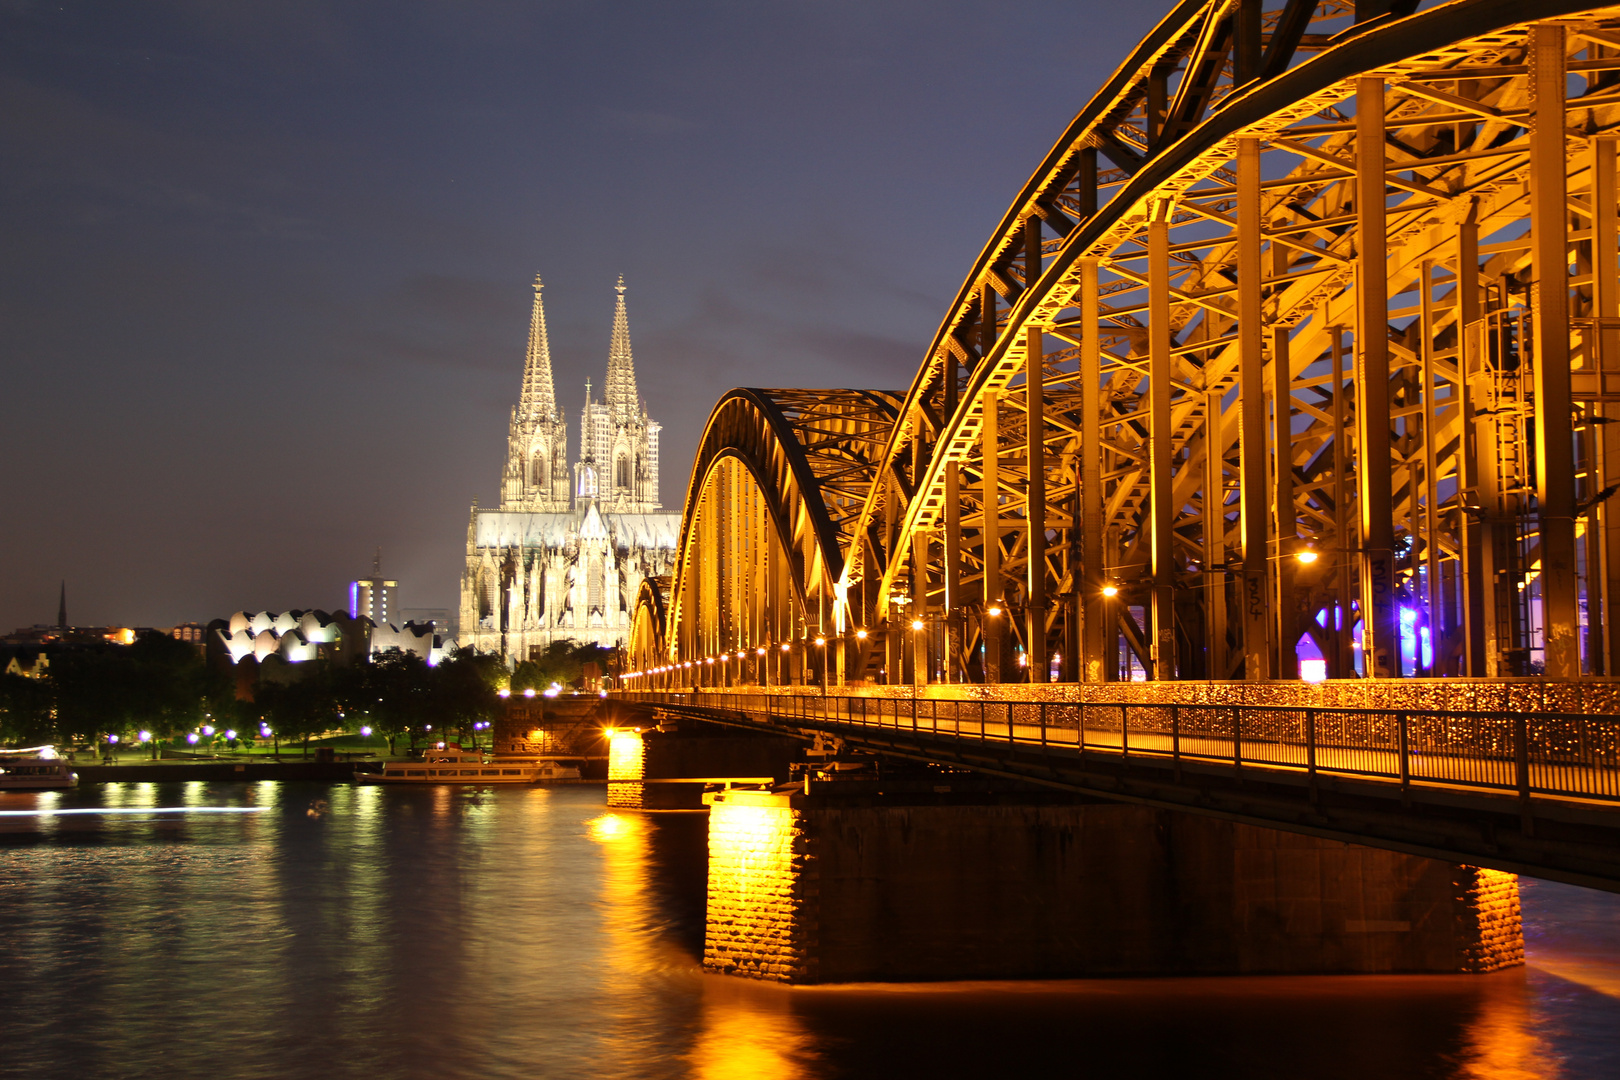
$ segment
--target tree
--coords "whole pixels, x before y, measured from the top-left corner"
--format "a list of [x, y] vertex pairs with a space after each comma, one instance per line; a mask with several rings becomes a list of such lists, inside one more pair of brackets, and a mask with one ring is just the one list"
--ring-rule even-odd
[[511, 687], [514, 692], [532, 688], [542, 692], [554, 683], [564, 687], [577, 687], [582, 684], [584, 663], [596, 661], [600, 670], [606, 671], [614, 653], [613, 649], [593, 644], [583, 644], [573, 639], [559, 639], [551, 642], [545, 651], [537, 658], [518, 662], [511, 676]]
[[505, 681], [505, 670], [498, 656], [469, 649], [460, 649], [433, 668], [433, 711], [443, 726], [457, 728], [463, 741], [472, 730], [472, 744], [477, 747], [476, 723], [492, 721], [499, 707], [498, 687]]
[[14, 674], [0, 674], [0, 742], [26, 746], [37, 745], [56, 741], [52, 688], [46, 680], [29, 678]]
[[418, 655], [398, 650], [391, 650], [375, 655], [362, 668], [359, 688], [373, 721], [373, 727], [388, 738], [391, 756], [394, 752], [397, 736], [406, 736], [412, 749], [419, 735], [425, 735], [433, 722], [431, 680], [433, 670]]

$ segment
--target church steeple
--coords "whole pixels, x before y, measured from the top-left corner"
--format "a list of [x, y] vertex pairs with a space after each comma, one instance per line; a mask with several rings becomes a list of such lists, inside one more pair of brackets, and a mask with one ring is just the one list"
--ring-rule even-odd
[[549, 344], [542, 295], [542, 279], [538, 274], [533, 283], [534, 294], [526, 362], [518, 414], [520, 421], [556, 420], [556, 402]]
[[542, 295], [542, 280], [537, 274], [533, 284], [534, 294], [530, 331], [519, 403], [512, 410], [509, 426], [508, 456], [502, 479], [501, 509], [535, 512], [559, 512], [568, 509], [566, 422], [557, 406]]
[[640, 415], [641, 409], [636, 383], [624, 293], [626, 288], [621, 274], [616, 285], [617, 297], [611, 336], [604, 397], [604, 402], [620, 423]]

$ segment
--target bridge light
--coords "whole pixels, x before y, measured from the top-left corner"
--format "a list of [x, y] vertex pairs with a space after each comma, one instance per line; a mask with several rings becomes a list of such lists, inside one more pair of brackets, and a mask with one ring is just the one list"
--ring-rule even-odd
[[509, 698], [511, 693], [510, 688], [502, 688], [497, 691], [498, 696], [502, 698]]
[[713, 665], [714, 659], [712, 656], [705, 659], [705, 663]]
[[535, 695], [535, 689], [531, 687], [524, 690], [524, 697], [529, 698], [533, 698]]
[[987, 615], [994, 617], [1002, 615], [1002, 608], [998, 605], [992, 605], [986, 611]]
[[826, 642], [825, 637], [818, 636], [815, 640], [815, 644], [818, 646], [825, 646]]
[[866, 629], [858, 629], [855, 635], [858, 640], [864, 640], [868, 637]]
[[1310, 565], [1316, 562], [1320, 556], [1315, 550], [1306, 549], [1298, 552], [1295, 557], [1302, 565]]
[[1108, 584], [1103, 587], [1101, 591], [1102, 595], [1107, 598], [1112, 598], [1117, 596], [1119, 590], [1114, 584]]
[[786, 653], [791, 651], [791, 643], [784, 642], [781, 646], [781, 651]]
[[915, 631], [922, 630], [925, 626], [923, 619], [913, 619], [911, 623], [911, 628]]
[[757, 655], [763, 657], [767, 651], [765, 647], [762, 646], [757, 649]]

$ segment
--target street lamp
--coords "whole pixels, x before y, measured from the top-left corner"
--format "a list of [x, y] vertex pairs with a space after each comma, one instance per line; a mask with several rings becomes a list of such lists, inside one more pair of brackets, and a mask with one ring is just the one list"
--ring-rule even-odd
[[1102, 587], [1101, 594], [1106, 598], [1112, 598], [1118, 595], [1119, 590], [1117, 586], [1112, 584], [1108, 584]]

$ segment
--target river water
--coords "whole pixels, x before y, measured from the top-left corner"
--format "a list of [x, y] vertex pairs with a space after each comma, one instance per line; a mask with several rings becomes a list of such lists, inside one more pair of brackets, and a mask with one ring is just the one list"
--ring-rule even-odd
[[602, 787], [398, 790], [298, 783], [93, 785], [74, 792], [0, 795], [0, 1077], [622, 1078], [1019, 1077], [1620, 1078], [1620, 897], [1527, 880], [1524, 885], [1530, 966], [1488, 976], [1173, 979], [784, 988], [705, 975], [701, 971], [704, 816], [606, 811]]

